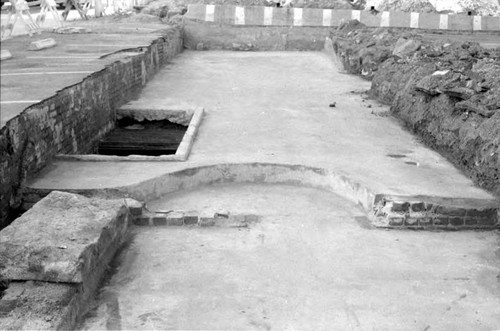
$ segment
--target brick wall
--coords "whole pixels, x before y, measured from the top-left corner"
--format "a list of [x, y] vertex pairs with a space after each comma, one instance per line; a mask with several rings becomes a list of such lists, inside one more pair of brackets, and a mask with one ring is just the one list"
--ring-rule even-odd
[[135, 95], [158, 70], [165, 63], [182, 50], [181, 28], [172, 28], [165, 31], [164, 36], [154, 41], [150, 46], [139, 49], [137, 55], [113, 63], [102, 70], [87, 77], [81, 82], [63, 89], [53, 96], [24, 110], [21, 114], [7, 122], [0, 130], [0, 229], [8, 225], [20, 203], [21, 189], [25, 180], [39, 171], [57, 154], [83, 154], [93, 150], [96, 146], [98, 140], [114, 126], [115, 109], [129, 100]]

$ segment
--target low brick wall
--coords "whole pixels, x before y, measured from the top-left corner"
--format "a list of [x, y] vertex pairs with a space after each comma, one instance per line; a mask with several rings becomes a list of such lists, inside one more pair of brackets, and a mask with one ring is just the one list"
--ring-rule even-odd
[[171, 28], [166, 30], [162, 38], [157, 39], [148, 47], [141, 48], [136, 56], [120, 60], [87, 77], [80, 83], [67, 87], [53, 96], [27, 108], [18, 116], [10, 120], [0, 131], [0, 229], [7, 225], [20, 203], [21, 187], [24, 181], [44, 167], [57, 154], [84, 154], [93, 150], [98, 140], [114, 126], [115, 116], [115, 109], [131, 99], [159, 69], [163, 65], [182, 50], [181, 28]]
[[215, 23], [233, 25], [260, 26], [321, 26], [325, 27], [338, 26], [341, 22], [356, 19], [367, 26], [372, 27], [400, 27], [429, 29], [452, 30], [483, 31], [500, 31], [500, 17], [480, 16], [456, 15], [409, 12], [397, 12], [387, 11], [374, 14], [368, 11], [341, 9], [290, 8], [284, 8], [256, 6], [243, 7], [239, 6], [205, 5], [188, 5], [188, 11], [185, 16], [190, 19]]

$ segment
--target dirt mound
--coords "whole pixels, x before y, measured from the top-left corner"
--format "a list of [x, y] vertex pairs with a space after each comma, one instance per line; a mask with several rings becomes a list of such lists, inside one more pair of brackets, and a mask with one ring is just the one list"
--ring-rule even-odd
[[397, 11], [418, 12], [432, 13], [436, 12], [435, 7], [427, 0], [384, 0], [378, 5], [377, 10], [382, 11]]
[[495, 15], [500, 15], [500, 3], [496, 0], [457, 0], [457, 4], [463, 8], [463, 12], [470, 12], [474, 15], [480, 15], [484, 16]]
[[425, 40], [419, 35], [389, 29], [360, 27], [356, 29], [340, 29], [333, 33], [334, 48], [341, 61], [349, 72], [359, 74], [372, 81], [371, 94], [378, 99], [391, 105], [391, 113], [400, 119], [428, 145], [439, 151], [458, 167], [465, 171], [478, 185], [500, 195], [500, 50], [487, 50], [472, 42], [452, 42], [444, 40], [431, 41]]
[[119, 22], [134, 23], [161, 23], [160, 18], [159, 16], [140, 13], [126, 13], [124, 14], [118, 15], [114, 15], [113, 17], [113, 21]]
[[[191, 0], [156, 0], [148, 3], [142, 11], [142, 13], [163, 17], [167, 16], [166, 12], [181, 12], [187, 10], [187, 6], [190, 4], [203, 4], [222, 5], [245, 6], [276, 6], [276, 2], [285, 3], [285, 1], [273, 0]], [[291, 0], [290, 7], [307, 8], [343, 9], [362, 9], [364, 6], [365, 0], [357, 0], [353, 1], [349, 0]]]

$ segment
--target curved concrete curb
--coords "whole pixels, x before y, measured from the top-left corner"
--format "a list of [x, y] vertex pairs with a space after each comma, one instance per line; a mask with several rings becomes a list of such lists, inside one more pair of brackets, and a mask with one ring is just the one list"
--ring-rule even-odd
[[256, 183], [293, 185], [309, 187], [333, 192], [342, 196], [355, 203], [359, 204], [368, 210], [372, 207], [376, 194], [367, 188], [345, 176], [320, 168], [289, 164], [259, 163], [233, 163], [229, 164], [218, 164], [184, 169], [174, 172], [134, 185], [116, 188], [116, 189], [127, 193], [137, 200], [150, 201], [169, 193], [185, 189], [191, 189], [202, 186], [220, 183]]
[[68, 155], [60, 154], [55, 157], [58, 159], [65, 160], [88, 161], [94, 162], [99, 161], [129, 162], [134, 161], [183, 161], [187, 160], [193, 144], [197, 132], [203, 118], [204, 112], [204, 108], [197, 108], [194, 112], [187, 129], [180, 144], [179, 145], [175, 154], [173, 155], [150, 156], [140, 155], [121, 156], [103, 155], [94, 154], [82, 155]]
[[[163, 175], [137, 184], [99, 190], [70, 190], [75, 193], [90, 194], [101, 192], [116, 195], [126, 195], [141, 201], [151, 201], [173, 192], [221, 183], [247, 183], [280, 184], [301, 186], [325, 190], [342, 196], [352, 202], [361, 206], [367, 213], [374, 227], [402, 229], [454, 230], [467, 229], [495, 229], [498, 225], [500, 205], [497, 200], [454, 198], [423, 196], [396, 196], [374, 192], [369, 188], [343, 175], [321, 168], [290, 164], [258, 163], [232, 163], [230, 164], [217, 164], [188, 168]], [[50, 190], [40, 190], [27, 188], [25, 195], [46, 195]]]

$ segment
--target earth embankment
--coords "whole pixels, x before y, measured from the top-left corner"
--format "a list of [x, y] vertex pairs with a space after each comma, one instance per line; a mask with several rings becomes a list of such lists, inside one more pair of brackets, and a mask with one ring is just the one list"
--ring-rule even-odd
[[360, 75], [373, 82], [369, 93], [374, 97], [390, 105], [391, 113], [399, 119], [428, 145], [440, 152], [482, 187], [500, 196], [500, 49], [487, 49], [474, 42], [449, 39], [444, 35], [440, 38], [426, 38], [425, 34], [418, 34], [408, 30], [381, 28], [368, 28], [356, 21], [350, 21], [332, 33], [334, 50], [348, 72]]

